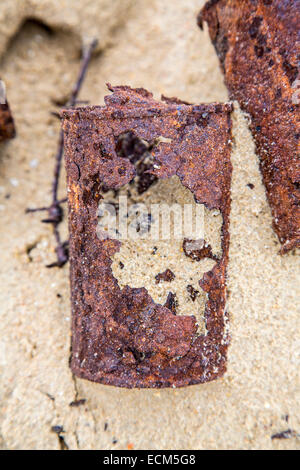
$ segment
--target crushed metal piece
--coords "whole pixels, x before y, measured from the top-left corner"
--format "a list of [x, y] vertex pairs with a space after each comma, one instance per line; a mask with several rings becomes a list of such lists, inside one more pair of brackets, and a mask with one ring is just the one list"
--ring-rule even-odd
[[160, 283], [161, 281], [170, 282], [175, 279], [175, 275], [170, 269], [166, 269], [164, 272], [160, 273], [159, 273], [155, 276], [156, 282], [156, 283]]
[[[108, 86], [113, 93], [105, 98], [106, 106], [67, 109], [62, 112], [65, 144], [65, 155], [68, 184], [72, 312], [72, 347], [71, 368], [76, 375], [93, 381], [116, 386], [145, 388], [178, 387], [210, 381], [222, 376], [226, 369], [226, 355], [229, 339], [225, 329], [226, 271], [228, 262], [229, 238], [230, 190], [232, 168], [230, 160], [231, 122], [232, 104], [187, 105], [172, 100], [166, 103], [154, 101], [152, 94], [143, 89]], [[195, 316], [174, 315], [172, 304], [174, 299], [169, 298], [170, 308], [155, 303], [145, 288], [132, 288], [128, 285], [121, 289], [113, 275], [111, 267], [113, 255], [120, 249], [121, 241], [110, 238], [101, 241], [96, 235], [98, 206], [103, 188], [115, 190], [130, 182], [137, 174], [136, 165], [128, 158], [118, 155], [116, 144], [120, 136], [131, 131], [142, 141], [150, 143], [163, 136], [160, 144], [153, 147], [153, 173], [155, 177], [164, 179], [177, 175], [183, 185], [191, 191], [199, 204], [204, 204], [210, 209], [220, 209], [223, 218], [222, 233], [222, 256], [210, 271], [206, 272], [198, 284], [208, 295], [205, 309], [206, 335], [197, 335], [197, 325]], [[205, 125], [200, 117], [204, 114], [209, 117]]]
[[210, 0], [204, 7], [198, 16], [198, 24], [202, 28], [204, 20], [208, 23], [210, 36], [217, 52], [225, 78], [225, 82], [229, 90], [230, 98], [238, 101], [242, 109], [250, 115], [252, 120], [250, 125], [256, 144], [266, 191], [273, 217], [273, 226], [282, 245], [281, 254], [300, 246], [300, 205], [299, 110], [300, 77], [299, 72], [299, 50], [297, 46], [300, 17], [299, 0]]

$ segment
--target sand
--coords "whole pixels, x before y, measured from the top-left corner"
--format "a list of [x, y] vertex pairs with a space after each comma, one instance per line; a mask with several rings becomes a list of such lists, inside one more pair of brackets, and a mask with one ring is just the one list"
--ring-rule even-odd
[[[7, 0], [0, 8], [0, 30], [1, 78], [6, 81], [9, 100], [15, 117], [18, 133], [16, 139], [0, 147], [0, 210], [1, 220], [0, 243], [1, 254], [0, 331], [0, 446], [4, 449], [61, 449], [58, 436], [50, 430], [52, 426], [63, 426], [65, 445], [72, 449], [295, 449], [300, 447], [298, 438], [272, 440], [271, 435], [290, 428], [300, 434], [299, 331], [299, 254], [291, 252], [283, 257], [278, 255], [279, 245], [271, 227], [271, 218], [246, 117], [239, 110], [236, 103], [233, 117], [235, 144], [232, 156], [233, 172], [230, 258], [228, 282], [231, 342], [226, 376], [215, 382], [178, 390], [126, 390], [99, 385], [73, 378], [68, 365], [70, 341], [70, 314], [68, 264], [62, 269], [46, 269], [44, 265], [54, 260], [54, 242], [50, 226], [40, 223], [40, 214], [24, 215], [25, 208], [49, 204], [51, 177], [60, 123], [48, 111], [57, 110], [52, 100], [63, 99], [71, 88], [79, 66], [79, 47], [94, 33], [100, 38], [99, 52], [92, 63], [80, 97], [101, 105], [106, 92], [105, 82], [146, 87], [158, 97], [162, 93], [192, 102], [208, 102], [229, 99], [208, 34], [197, 29], [195, 17], [204, 1], [192, 0], [167, 2], [163, 0], [107, 1], [25, 1]], [[36, 22], [24, 21], [32, 16], [54, 28], [52, 32]], [[85, 398], [86, 403], [78, 407], [69, 407], [71, 400]], [[113, 21], [108, 22], [103, 3], [111, 9]], [[65, 196], [65, 184], [62, 180], [60, 195]], [[68, 237], [65, 222], [62, 229]]]
[[[122, 204], [122, 200], [129, 192], [131, 198], [127, 198], [127, 208], [129, 216], [125, 221], [129, 236], [124, 239], [124, 234], [119, 232], [122, 244], [119, 251], [113, 256], [112, 271], [121, 288], [129, 285], [134, 288], [145, 287], [152, 298], [155, 302], [164, 305], [170, 292], [175, 295], [176, 315], [195, 315], [198, 327], [197, 334], [206, 334], [204, 314], [207, 298], [207, 294], [199, 285], [199, 279], [214, 267], [216, 260], [205, 258], [199, 261], [190, 258], [185, 255], [183, 248], [184, 239], [193, 240], [201, 249], [204, 238], [206, 244], [210, 244], [214, 255], [221, 258], [221, 235], [222, 217], [219, 211], [207, 210], [203, 204], [197, 206], [191, 191], [181, 185], [179, 177], [175, 176], [166, 180], [157, 181], [143, 194], [139, 195], [134, 184], [124, 186], [114, 198], [111, 190], [105, 195], [103, 203], [109, 203], [114, 202]], [[183, 207], [188, 204], [192, 211], [192, 223], [189, 231], [185, 231], [184, 222], [185, 216]], [[167, 270], [171, 270], [173, 279], [166, 281], [157, 279], [158, 275], [163, 273]], [[136, 231], [136, 212], [137, 204], [143, 204], [139, 210], [139, 218], [142, 223], [138, 225], [139, 232]], [[196, 298], [192, 298], [187, 288], [188, 286], [193, 288], [197, 293]], [[100, 218], [99, 222], [104, 223], [106, 219]], [[196, 216], [198, 216], [198, 227], [196, 227]], [[213, 215], [216, 211], [219, 215]], [[147, 214], [151, 216], [150, 221]]]

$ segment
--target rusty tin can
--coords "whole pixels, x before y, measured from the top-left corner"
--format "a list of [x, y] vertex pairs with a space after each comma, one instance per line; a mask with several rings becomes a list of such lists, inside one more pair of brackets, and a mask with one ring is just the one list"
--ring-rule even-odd
[[300, 245], [300, 157], [299, 153], [300, 123], [299, 29], [300, 23], [299, 0], [214, 0], [206, 3], [199, 15], [198, 22], [201, 29], [204, 21], [208, 24], [210, 36], [217, 52], [229, 91], [230, 99], [238, 101], [242, 109], [251, 116], [250, 128], [254, 137], [260, 161], [260, 166], [273, 218], [273, 226], [281, 244], [281, 255]]
[[[210, 381], [222, 376], [226, 369], [226, 354], [229, 341], [226, 306], [226, 272], [228, 261], [229, 239], [230, 190], [232, 169], [230, 160], [231, 142], [231, 103], [190, 105], [175, 99], [154, 100], [152, 94], [143, 89], [108, 86], [113, 93], [105, 98], [106, 105], [64, 110], [62, 114], [65, 144], [65, 158], [68, 187], [70, 244], [70, 265], [72, 316], [72, 343], [71, 368], [76, 376], [105, 384], [130, 388], [178, 387]], [[169, 295], [164, 305], [155, 303], [145, 288], [120, 287], [112, 271], [112, 259], [123, 243], [111, 237], [100, 240], [97, 234], [97, 212], [99, 204], [108, 190], [116, 191], [133, 181], [140, 171], [139, 153], [144, 142], [157, 142], [149, 149], [154, 161], [146, 169], [140, 182], [140, 192], [147, 191], [148, 185], [177, 175], [182, 185], [192, 193], [196, 202], [222, 214], [221, 256], [215, 260], [214, 268], [199, 278], [199, 288], [205, 291], [207, 301], [205, 307], [205, 334], [197, 334], [196, 318], [191, 315], [177, 315], [174, 299]], [[174, 278], [171, 270], [159, 274], [155, 282], [172, 282]], [[211, 254], [210, 247], [196, 253], [199, 259]], [[119, 137], [126, 134], [129, 139], [121, 149]], [[194, 300], [196, 290], [188, 286]], [[131, 146], [130, 159], [125, 152]]]

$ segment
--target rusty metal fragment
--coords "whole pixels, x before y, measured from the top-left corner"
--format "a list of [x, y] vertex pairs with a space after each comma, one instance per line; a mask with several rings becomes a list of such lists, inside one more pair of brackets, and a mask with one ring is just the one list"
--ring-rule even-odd
[[183, 248], [185, 255], [197, 261], [199, 261], [204, 258], [209, 258], [218, 261], [218, 257], [217, 256], [213, 254], [211, 245], [206, 243], [205, 240], [192, 240], [185, 238], [184, 237], [183, 244]]
[[169, 292], [167, 299], [164, 305], [167, 308], [174, 314], [176, 314], [176, 310], [177, 304], [176, 295], [171, 292]]
[[4, 82], [0, 79], [0, 142], [1, 142], [7, 139], [13, 138], [15, 135], [15, 129], [13, 120], [8, 103], [7, 104], [5, 86]]
[[14, 123], [10, 110], [9, 106], [6, 102], [6, 104], [0, 104], [0, 142], [1, 142], [5, 140], [13, 138], [15, 135], [15, 130]]
[[[226, 354], [229, 340], [226, 325], [226, 270], [228, 262], [231, 167], [230, 157], [231, 141], [231, 104], [186, 105], [174, 100], [163, 102], [154, 101], [152, 94], [143, 89], [132, 89], [128, 87], [109, 87], [113, 93], [105, 98], [106, 106], [99, 106], [64, 110], [62, 114], [65, 144], [65, 155], [69, 200], [69, 214], [72, 314], [72, 348], [71, 369], [79, 377], [106, 384], [130, 388], [135, 387], [144, 388], [177, 387], [211, 381], [223, 375], [226, 369]], [[193, 193], [196, 201], [212, 209], [220, 210], [223, 218], [222, 235], [222, 255], [213, 268], [199, 280], [199, 286], [208, 294], [205, 310], [206, 334], [198, 335], [195, 316], [176, 315], [176, 298], [171, 291], [164, 306], [155, 303], [145, 288], [132, 288], [128, 285], [121, 289], [112, 273], [112, 257], [120, 249], [121, 241], [110, 238], [101, 241], [96, 234], [98, 205], [105, 191], [111, 189], [116, 191], [135, 177], [139, 178], [139, 165], [149, 147], [153, 161], [151, 173], [158, 179], [165, 179], [177, 175], [183, 185]], [[140, 140], [131, 139], [120, 146], [120, 136], [131, 132]], [[146, 142], [141, 149], [140, 141]], [[134, 152], [132, 145], [138, 147]], [[159, 141], [159, 145], [151, 145]]]
[[157, 283], [159, 283], [163, 281], [166, 282], [170, 282], [175, 279], [175, 274], [169, 269], [168, 269], [161, 273], [159, 273], [155, 276], [156, 282]]
[[300, 124], [299, 113], [299, 37], [300, 15], [299, 0], [210, 0], [204, 7], [197, 18], [201, 29], [205, 20], [208, 24], [209, 32], [219, 58], [231, 99], [237, 100], [243, 110], [251, 115], [250, 127], [254, 137], [260, 159], [260, 165], [267, 194], [273, 217], [273, 227], [280, 240], [282, 254], [300, 245], [300, 187], [299, 128]]

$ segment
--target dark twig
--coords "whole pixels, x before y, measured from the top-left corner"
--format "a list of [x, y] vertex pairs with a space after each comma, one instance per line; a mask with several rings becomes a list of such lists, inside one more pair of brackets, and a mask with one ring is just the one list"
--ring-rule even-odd
[[[62, 203], [66, 202], [66, 198], [59, 200], [58, 197], [58, 188], [60, 176], [63, 153], [64, 141], [63, 131], [60, 130], [57, 153], [55, 157], [55, 164], [54, 177], [52, 187], [52, 202], [50, 206], [30, 209], [30, 208], [26, 209], [26, 213], [30, 213], [42, 211], [47, 211], [49, 216], [41, 221], [44, 223], [48, 223], [53, 225], [54, 234], [56, 242], [56, 249], [57, 261], [56, 261], [46, 266], [49, 267], [62, 267], [68, 260], [68, 248], [69, 242], [67, 241], [62, 242], [58, 228], [59, 225], [63, 218], [63, 210], [61, 206]], [[89, 46], [83, 49], [81, 66], [77, 80], [72, 90], [69, 101], [66, 106], [69, 107], [73, 107], [82, 102], [78, 101], [77, 98], [84, 80], [93, 51], [97, 44], [97, 40], [93, 40]], [[51, 113], [56, 116], [60, 116], [56, 113]]]
[[294, 430], [288, 429], [287, 430], [274, 434], [271, 437], [272, 440], [277, 439], [288, 439], [293, 437], [298, 438], [296, 437], [300, 437]]

